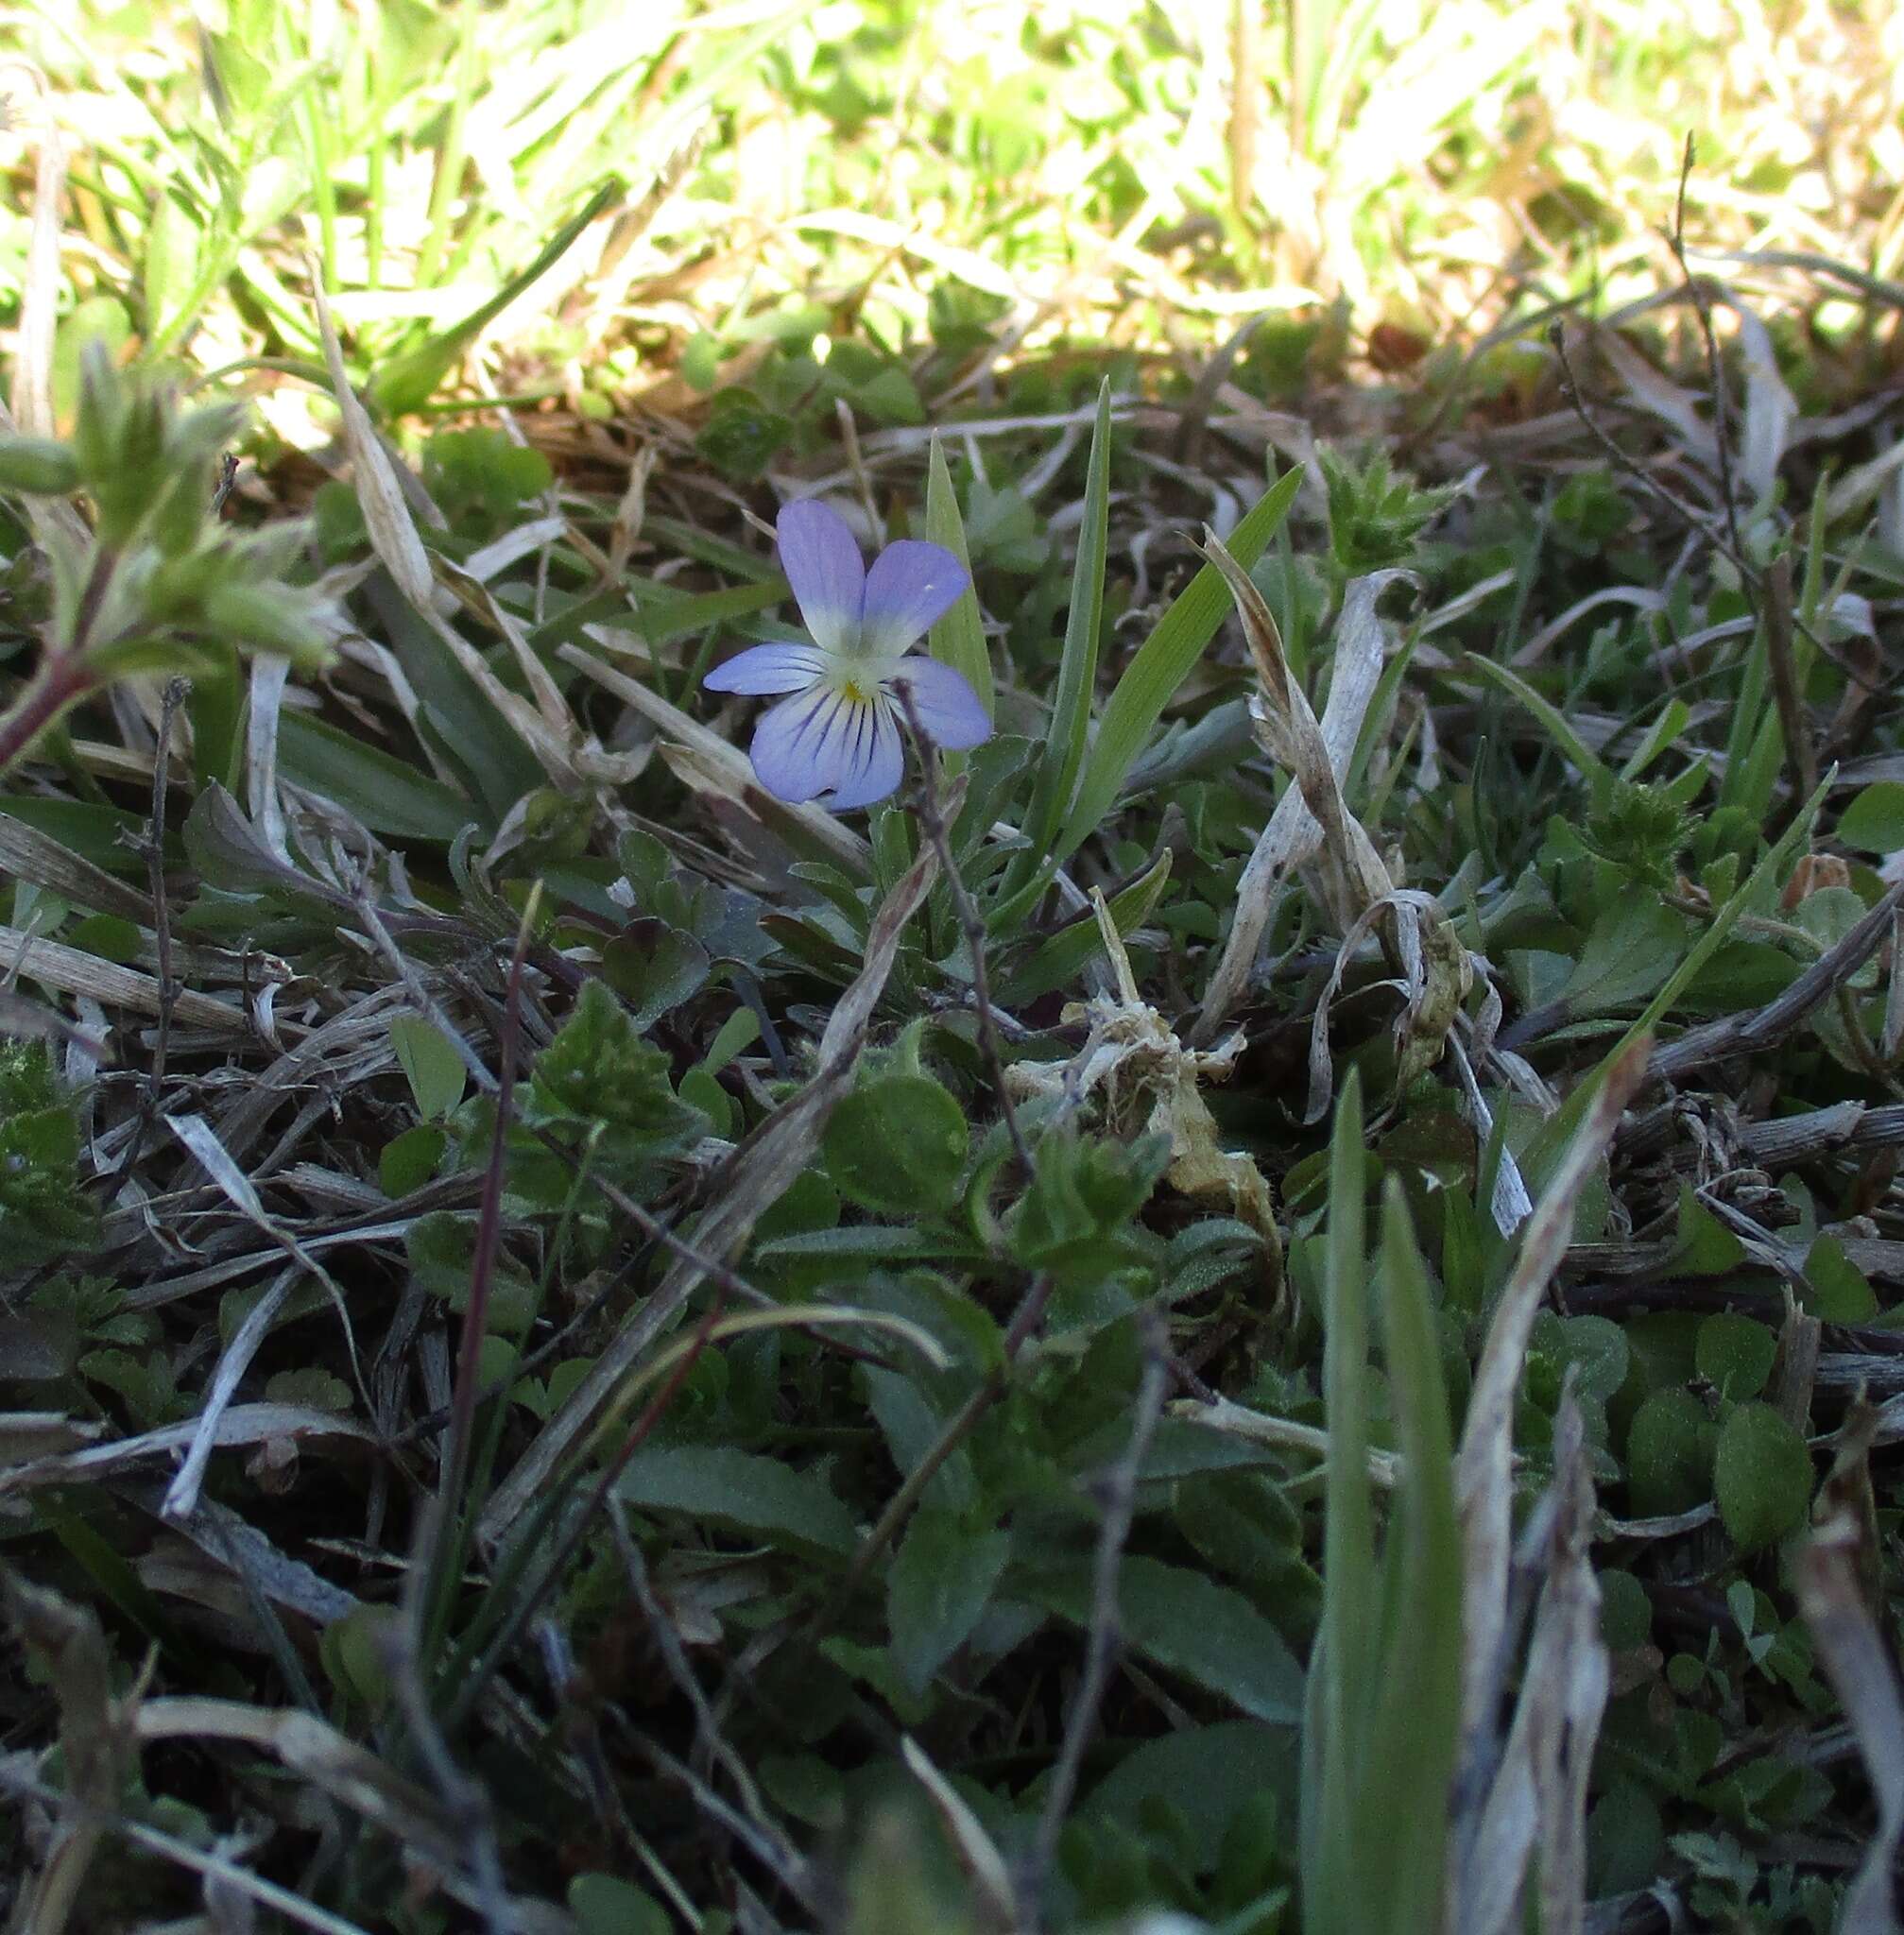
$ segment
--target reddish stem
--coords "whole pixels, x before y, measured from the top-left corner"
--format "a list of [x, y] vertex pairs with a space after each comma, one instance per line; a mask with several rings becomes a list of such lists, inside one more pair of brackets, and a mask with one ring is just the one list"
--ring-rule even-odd
[[69, 652], [49, 656], [34, 680], [12, 709], [0, 718], [0, 773], [9, 769], [59, 717], [92, 689], [94, 681], [77, 654]]

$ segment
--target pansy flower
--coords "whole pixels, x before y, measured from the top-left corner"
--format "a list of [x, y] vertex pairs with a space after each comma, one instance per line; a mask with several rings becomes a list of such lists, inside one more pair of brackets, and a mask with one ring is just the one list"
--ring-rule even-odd
[[788, 802], [815, 801], [834, 811], [868, 806], [894, 792], [902, 777], [901, 685], [924, 731], [941, 747], [966, 750], [989, 737], [991, 725], [970, 684], [954, 668], [911, 650], [967, 589], [969, 574], [952, 552], [935, 543], [907, 539], [886, 545], [867, 570], [846, 522], [823, 503], [810, 498], [782, 507], [777, 522], [780, 558], [811, 640], [776, 642], [748, 649], [712, 670], [702, 682], [710, 689], [746, 694], [790, 694], [760, 716], [749, 750], [754, 769], [768, 792]]

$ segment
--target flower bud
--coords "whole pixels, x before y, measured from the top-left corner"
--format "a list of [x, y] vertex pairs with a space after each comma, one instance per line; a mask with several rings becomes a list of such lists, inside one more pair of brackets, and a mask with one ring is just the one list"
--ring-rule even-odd
[[0, 437], [0, 489], [32, 495], [69, 495], [78, 488], [80, 471], [77, 457], [66, 444], [49, 439], [15, 436]]

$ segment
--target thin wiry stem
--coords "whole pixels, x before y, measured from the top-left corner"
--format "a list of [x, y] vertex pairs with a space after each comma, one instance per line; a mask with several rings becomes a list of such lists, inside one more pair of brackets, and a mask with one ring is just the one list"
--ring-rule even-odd
[[940, 799], [935, 743], [920, 719], [910, 684], [901, 677], [893, 684], [911, 733], [920, 752], [921, 775], [920, 819], [928, 838], [935, 848], [971, 961], [972, 980], [981, 1047], [1014, 1155], [1022, 1173], [1028, 1177], [1033, 1168], [1030, 1154], [1018, 1122], [1007, 1084], [990, 990], [986, 948], [986, 927], [963, 882], [953, 854]]
[[1161, 1315], [1153, 1308], [1143, 1313], [1144, 1365], [1136, 1400], [1132, 1431], [1124, 1454], [1105, 1477], [1103, 1513], [1095, 1556], [1090, 1618], [1084, 1670], [1067, 1720], [1060, 1753], [1049, 1785], [1021, 1898], [1040, 1904], [1055, 1860], [1057, 1841], [1075, 1794], [1085, 1755], [1093, 1735], [1121, 1641], [1118, 1585], [1122, 1559], [1135, 1515], [1139, 1475], [1156, 1428], [1169, 1380], [1169, 1354]]

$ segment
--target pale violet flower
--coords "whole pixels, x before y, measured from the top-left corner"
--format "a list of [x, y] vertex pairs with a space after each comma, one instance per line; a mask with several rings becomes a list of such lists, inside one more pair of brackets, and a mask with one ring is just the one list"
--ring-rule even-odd
[[835, 811], [866, 806], [894, 792], [903, 771], [900, 686], [904, 685], [920, 726], [943, 748], [967, 750], [989, 737], [991, 726], [971, 686], [956, 669], [911, 651], [967, 588], [969, 574], [951, 551], [931, 542], [907, 539], [886, 545], [867, 570], [845, 520], [818, 500], [807, 499], [782, 507], [777, 522], [780, 557], [812, 642], [785, 640], [754, 647], [714, 668], [703, 681], [712, 690], [747, 694], [791, 694], [760, 716], [749, 751], [756, 773], [768, 791], [787, 802], [814, 800]]

